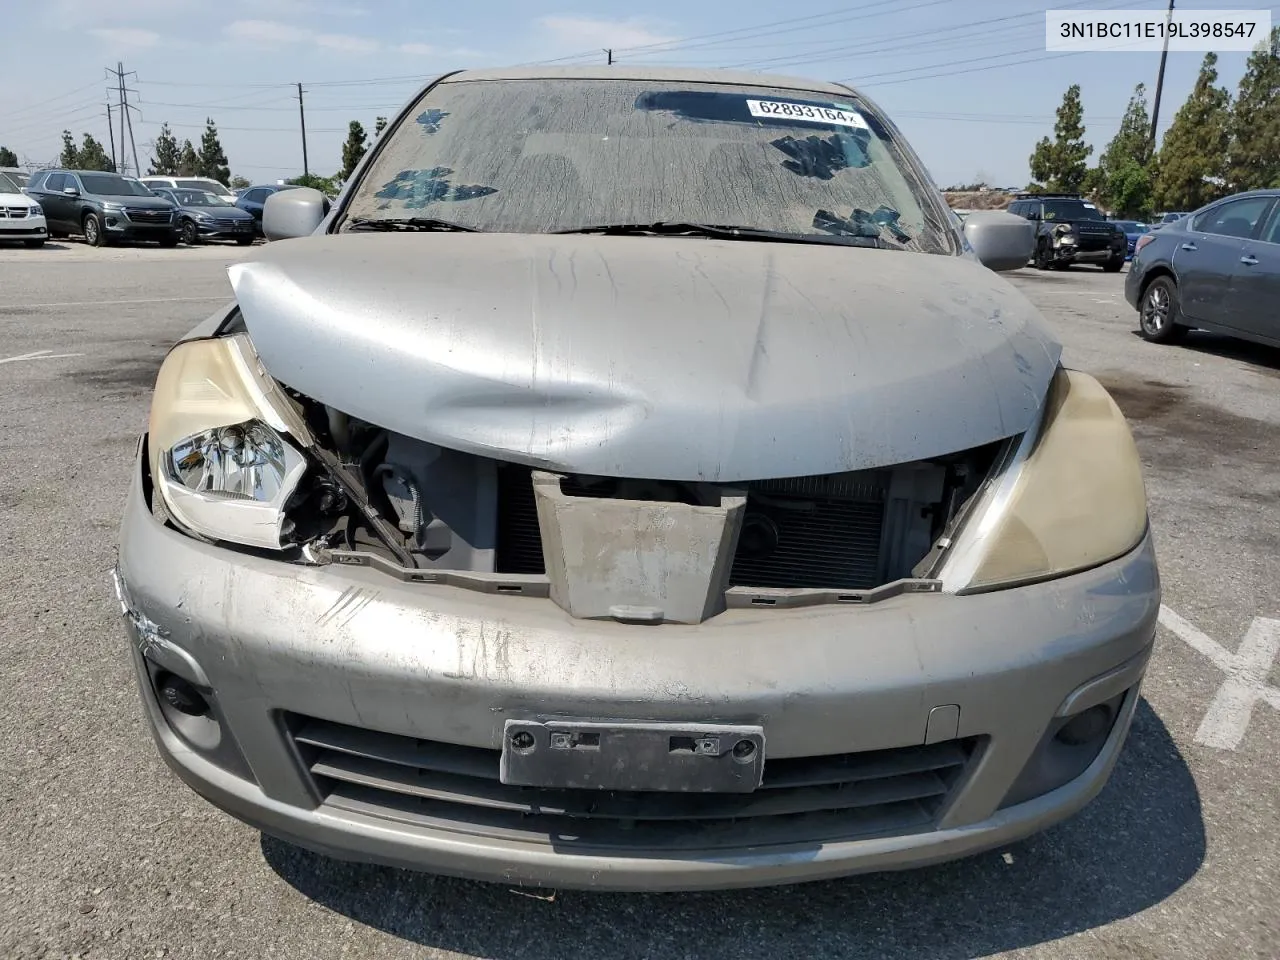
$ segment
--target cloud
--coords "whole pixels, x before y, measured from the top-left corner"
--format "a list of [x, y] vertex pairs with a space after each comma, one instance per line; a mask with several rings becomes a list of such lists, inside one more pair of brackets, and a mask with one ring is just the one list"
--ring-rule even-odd
[[434, 55], [440, 52], [437, 48], [429, 44], [421, 43], [403, 43], [397, 48], [400, 52], [412, 55], [427, 56]]
[[230, 39], [242, 42], [265, 45], [310, 44], [323, 49], [355, 54], [370, 54], [380, 49], [381, 45], [377, 40], [348, 34], [321, 33], [307, 28], [271, 20], [238, 20], [228, 25], [224, 31]]
[[154, 31], [137, 28], [96, 28], [88, 31], [93, 35], [106, 42], [115, 46], [134, 47], [141, 48], [155, 46], [161, 39], [160, 35]]
[[546, 16], [538, 21], [541, 27], [550, 34], [553, 42], [565, 48], [571, 48], [576, 51], [585, 48], [608, 48], [619, 49], [665, 43], [678, 38], [657, 31], [640, 19], [612, 20], [563, 16]]

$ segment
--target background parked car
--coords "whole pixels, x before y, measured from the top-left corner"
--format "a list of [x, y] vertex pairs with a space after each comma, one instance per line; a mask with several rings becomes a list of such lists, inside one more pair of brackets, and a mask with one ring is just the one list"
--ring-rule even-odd
[[205, 191], [213, 194], [234, 205], [236, 196], [226, 185], [214, 179], [205, 177], [185, 177], [147, 176], [139, 179], [151, 189], [162, 188]]
[[38, 247], [43, 245], [47, 236], [46, 218], [40, 205], [36, 200], [24, 194], [19, 184], [7, 174], [0, 172], [0, 240], [22, 240], [27, 247]]
[[213, 193], [201, 190], [187, 190], [158, 187], [152, 189], [156, 195], [172, 202], [177, 208], [177, 229], [181, 241], [188, 245], [194, 245], [203, 240], [232, 240], [242, 245], [250, 245], [255, 238], [255, 229], [252, 215]]
[[1078, 263], [1094, 264], [1109, 272], [1119, 271], [1124, 266], [1126, 243], [1124, 233], [1114, 224], [1108, 221], [1096, 205], [1085, 200], [1078, 194], [1041, 194], [1019, 193], [1007, 211], [1033, 221], [1037, 226], [1037, 240], [1034, 263], [1038, 270], [1063, 269]]
[[1149, 232], [1150, 227], [1145, 222], [1129, 220], [1114, 220], [1113, 222], [1124, 231], [1127, 243], [1126, 260], [1132, 260], [1136, 243], [1139, 237]]
[[262, 220], [263, 208], [267, 199], [273, 194], [282, 190], [294, 189], [297, 185], [287, 184], [272, 184], [270, 185], [255, 185], [245, 190], [235, 201], [236, 206], [249, 213], [253, 216], [257, 235], [262, 236]]
[[138, 180], [104, 172], [52, 169], [37, 172], [31, 180], [26, 192], [44, 208], [50, 236], [59, 238], [80, 233], [91, 246], [99, 246], [119, 240], [152, 240], [169, 247], [176, 246], [178, 239], [174, 224], [176, 210], [172, 203], [157, 196]]
[[1217, 201], [1147, 234], [1139, 242], [1125, 285], [1126, 300], [1139, 311], [1141, 336], [1153, 342], [1171, 342], [1181, 339], [1189, 329], [1199, 328], [1273, 346], [1280, 346], [1280, 190], [1263, 190], [1239, 194]]
[[1159, 229], [1171, 223], [1176, 222], [1182, 218], [1188, 216], [1188, 212], [1178, 212], [1166, 212], [1157, 214], [1156, 222], [1150, 226], [1152, 230]]

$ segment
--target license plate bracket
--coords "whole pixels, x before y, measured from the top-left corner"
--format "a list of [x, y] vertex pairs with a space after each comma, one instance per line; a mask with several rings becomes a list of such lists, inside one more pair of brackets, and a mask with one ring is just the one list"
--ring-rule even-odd
[[751, 793], [759, 787], [763, 777], [765, 742], [763, 728], [757, 725], [668, 723], [595, 720], [506, 720], [500, 766], [500, 781], [505, 784], [545, 788], [688, 793]]

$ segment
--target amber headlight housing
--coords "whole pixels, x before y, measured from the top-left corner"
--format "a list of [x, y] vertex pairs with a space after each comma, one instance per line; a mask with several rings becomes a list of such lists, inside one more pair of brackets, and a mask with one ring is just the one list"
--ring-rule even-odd
[[998, 588], [1056, 577], [1093, 567], [1125, 554], [1142, 541], [1148, 522], [1145, 491], [1137, 449], [1123, 414], [1099, 382], [1086, 374], [1060, 368], [1052, 381], [1037, 424], [1025, 433], [959, 532], [954, 546], [938, 573], [944, 590], [961, 593]]
[[287, 548], [290, 523], [284, 510], [308, 467], [296, 441], [309, 437], [304, 423], [289, 400], [263, 369], [246, 334], [227, 337], [182, 342], [169, 353], [159, 371], [150, 413], [149, 434], [150, 467], [154, 485], [166, 513], [180, 528], [206, 538], [273, 550]]

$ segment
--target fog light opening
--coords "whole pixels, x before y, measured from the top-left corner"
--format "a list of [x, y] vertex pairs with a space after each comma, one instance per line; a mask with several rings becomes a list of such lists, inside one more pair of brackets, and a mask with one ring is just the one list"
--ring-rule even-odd
[[210, 709], [209, 703], [191, 683], [173, 674], [165, 672], [156, 677], [156, 686], [159, 696], [173, 709], [186, 716], [199, 717], [207, 715]]
[[1080, 713], [1063, 725], [1056, 735], [1056, 739], [1069, 746], [1077, 746], [1089, 743], [1107, 734], [1113, 725], [1112, 709], [1109, 704], [1099, 704]]

